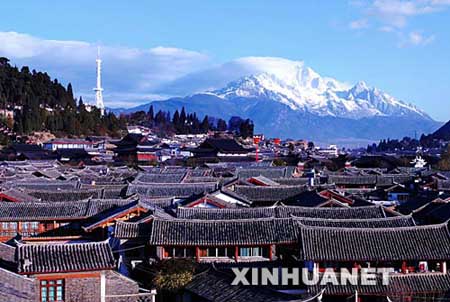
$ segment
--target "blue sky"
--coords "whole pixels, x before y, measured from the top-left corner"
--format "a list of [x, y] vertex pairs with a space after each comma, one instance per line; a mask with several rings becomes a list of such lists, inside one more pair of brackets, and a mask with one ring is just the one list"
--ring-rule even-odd
[[414, 103], [440, 121], [450, 120], [450, 0], [355, 0], [351, 1], [243, 0], [211, 1], [190, 0], [164, 1], [64, 1], [7, 1], [2, 4], [2, 16], [0, 20], [0, 55], [8, 56], [17, 65], [26, 64], [45, 70], [65, 82], [72, 81], [77, 93], [89, 99], [94, 76], [91, 63], [95, 55], [94, 46], [101, 43], [105, 58], [105, 91], [113, 104], [129, 105], [161, 96], [161, 91], [157, 94], [158, 87], [190, 73], [245, 56], [272, 56], [300, 60], [321, 74], [349, 83], [363, 80], [407, 102]]

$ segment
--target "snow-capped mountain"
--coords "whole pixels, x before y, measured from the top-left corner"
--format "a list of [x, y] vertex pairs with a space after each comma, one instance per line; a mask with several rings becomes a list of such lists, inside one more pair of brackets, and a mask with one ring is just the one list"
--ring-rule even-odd
[[369, 87], [362, 80], [352, 87], [331, 78], [324, 78], [301, 62], [292, 62], [288, 68], [265, 72], [244, 77], [230, 83], [224, 88], [210, 92], [224, 99], [243, 98], [264, 98], [277, 101], [288, 106], [293, 110], [313, 113], [322, 116], [331, 116], [358, 119], [363, 117], [380, 116], [407, 116], [414, 115], [429, 118], [427, 114], [414, 106], [400, 101], [376, 88]]
[[386, 137], [397, 138], [435, 131], [441, 124], [433, 120], [424, 112], [414, 106], [403, 102], [376, 88], [370, 87], [362, 81], [352, 85], [346, 84], [332, 78], [322, 76], [301, 62], [278, 58], [248, 57], [235, 60], [204, 71], [188, 75], [175, 81], [168, 86], [160, 88], [166, 94], [184, 95], [163, 101], [156, 101], [126, 110], [116, 110], [117, 113], [147, 110], [151, 104], [158, 110], [174, 112], [182, 107], [191, 112], [195, 112], [200, 116], [206, 115], [228, 119], [233, 116], [252, 119], [255, 124], [255, 131], [263, 133], [270, 137], [306, 138], [326, 142], [362, 142], [375, 141]]

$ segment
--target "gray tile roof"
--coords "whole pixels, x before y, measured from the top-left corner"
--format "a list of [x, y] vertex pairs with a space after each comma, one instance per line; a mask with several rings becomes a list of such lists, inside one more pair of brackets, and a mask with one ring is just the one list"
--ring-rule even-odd
[[152, 223], [152, 229], [149, 242], [153, 245], [198, 245], [202, 246], [215, 245], [230, 245], [263, 244], [288, 243], [294, 243], [297, 239], [297, 227], [291, 219], [278, 219], [268, 218], [266, 219], [236, 220], [204, 221], [200, 220], [168, 220], [154, 219]]
[[[330, 285], [326, 286], [325, 295], [336, 296], [347, 296], [354, 295], [356, 289], [360, 295], [380, 296], [383, 297], [389, 296], [392, 301], [397, 301], [398, 298], [407, 297], [413, 295], [413, 302], [415, 297], [419, 297], [422, 295], [421, 299], [427, 300], [424, 295], [437, 294], [447, 294], [450, 290], [450, 274], [434, 273], [419, 273], [417, 274], [392, 274], [389, 279], [389, 283], [386, 287], [382, 283], [381, 276], [377, 280], [377, 285], [371, 285], [361, 286], [363, 285], [353, 286], [349, 285], [335, 286]], [[309, 287], [310, 292], [320, 292], [324, 287], [319, 285]]]
[[19, 244], [17, 248], [18, 272], [22, 274], [57, 273], [68, 272], [91, 271], [97, 270], [110, 269], [114, 268], [115, 263], [111, 248], [107, 242], [90, 242], [88, 243], [48, 244]]
[[306, 207], [286, 206], [282, 205], [280, 206], [268, 207], [246, 208], [208, 209], [210, 208], [177, 208], [177, 217], [183, 219], [196, 219], [215, 220], [238, 219], [265, 218], [270, 217], [285, 218], [293, 216], [328, 219], [358, 219], [381, 218], [387, 217], [382, 206], [374, 206], [347, 208], [318, 208]]
[[207, 182], [209, 183], [191, 183], [183, 184], [185, 183], [177, 184], [138, 184], [130, 184], [127, 191], [127, 195], [131, 195], [137, 193], [149, 197], [170, 197], [185, 198], [189, 197], [194, 194], [197, 194], [205, 192], [212, 192], [218, 188], [217, 183]]
[[9, 188], [1, 191], [1, 193], [2, 193], [15, 199], [18, 201], [23, 202], [34, 202], [39, 201], [39, 199], [26, 193], [21, 190], [14, 188]]
[[348, 228], [388, 228], [405, 227], [416, 226], [415, 222], [412, 216], [408, 215], [409, 216], [400, 216], [383, 218], [367, 219], [332, 219], [310, 218], [295, 218], [299, 223], [306, 226], [319, 227], [325, 227]]
[[134, 183], [138, 184], [141, 183], [181, 183], [181, 182], [186, 175], [185, 171], [180, 173], [140, 173], [136, 178], [134, 182]]
[[438, 224], [440, 225], [405, 227], [397, 228], [377, 228], [371, 229], [349, 228], [314, 227], [301, 226], [299, 231], [299, 237], [301, 254], [301, 258], [305, 260], [324, 261], [390, 261], [413, 260], [439, 260], [450, 259], [450, 235], [447, 224]]
[[255, 202], [273, 202], [287, 200], [293, 198], [298, 195], [307, 190], [307, 186], [288, 186], [284, 185], [272, 186], [257, 186], [235, 185], [235, 192], [243, 196], [249, 200]]
[[82, 219], [90, 217], [117, 206], [122, 206], [131, 202], [130, 200], [116, 199], [91, 199], [89, 200], [85, 200], [66, 202], [39, 202], [35, 203], [15, 202], [6, 202], [0, 203], [0, 221], [31, 221], [67, 219], [67, 220]]
[[75, 189], [71, 190], [59, 190], [61, 191], [55, 190], [54, 191], [48, 190], [27, 190], [26, 193], [43, 201], [52, 201], [56, 202], [61, 201], [75, 201], [90, 198], [102, 198], [102, 189], [86, 190], [88, 189]]
[[125, 239], [136, 238], [148, 238], [150, 235], [152, 226], [150, 222], [146, 223], [131, 222], [117, 221], [115, 226], [114, 233], [114, 237], [117, 238]]
[[230, 275], [212, 269], [196, 275], [189, 284], [185, 287], [185, 290], [201, 298], [205, 301], [224, 302], [276, 302], [288, 301], [293, 302], [299, 302], [302, 301], [295, 296], [281, 293], [266, 287], [255, 287], [239, 285], [233, 286], [231, 284], [233, 279], [231, 275]]
[[240, 178], [247, 179], [251, 177], [254, 177], [262, 175], [262, 176], [273, 179], [278, 178], [289, 177], [288, 172], [289, 171], [287, 167], [263, 167], [259, 168], [242, 168], [238, 169], [237, 174]]

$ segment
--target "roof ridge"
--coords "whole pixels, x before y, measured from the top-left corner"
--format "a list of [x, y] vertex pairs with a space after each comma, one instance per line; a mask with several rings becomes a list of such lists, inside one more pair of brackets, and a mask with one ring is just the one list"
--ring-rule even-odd
[[237, 222], [241, 222], [270, 221], [274, 221], [291, 220], [291, 217], [278, 217], [272, 216], [270, 217], [251, 218], [237, 219], [198, 219], [178, 218], [168, 219], [159, 217], [155, 217], [153, 221], [159, 221], [180, 222], [184, 222], [205, 223], [216, 223]]
[[384, 221], [391, 220], [412, 219], [413, 219], [412, 215], [405, 215], [389, 217], [371, 218], [353, 218], [349, 219], [331, 218], [327, 218], [309, 217], [295, 216], [295, 214], [291, 214], [291, 217], [298, 220], [320, 221], [343, 221], [347, 222], [352, 221], [378, 221], [382, 220]]
[[366, 232], [374, 232], [372, 233], [389, 231], [392, 232], [398, 232], [412, 230], [438, 229], [444, 228], [445, 227], [450, 239], [450, 232], [447, 226], [447, 222], [443, 223], [430, 225], [419, 225], [402, 227], [398, 227], [392, 228], [393, 227], [379, 228], [359, 228], [339, 227], [341, 228], [322, 226], [312, 226], [301, 224], [298, 226], [303, 229], [312, 229], [320, 231], [327, 230], [339, 231]]

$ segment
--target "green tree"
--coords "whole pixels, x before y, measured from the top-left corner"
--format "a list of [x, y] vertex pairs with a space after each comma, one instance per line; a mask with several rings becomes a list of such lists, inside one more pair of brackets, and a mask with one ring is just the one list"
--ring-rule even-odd
[[220, 131], [226, 131], [227, 129], [227, 125], [225, 120], [221, 119], [219, 119], [217, 123], [217, 130]]
[[201, 123], [199, 127], [200, 132], [205, 133], [207, 133], [209, 129], [210, 126], [208, 116], [206, 115]]
[[253, 122], [249, 119], [246, 119], [240, 126], [240, 135], [244, 138], [252, 137], [253, 136], [254, 128]]
[[283, 160], [278, 158], [272, 161], [273, 165], [274, 166], [285, 166], [288, 164]]
[[153, 280], [158, 290], [165, 291], [172, 293], [176, 293], [191, 281], [194, 275], [195, 269], [195, 265], [192, 261], [185, 259], [167, 259], [169, 260], [164, 260], [158, 265], [157, 269], [157, 273]]

